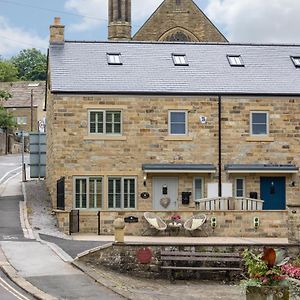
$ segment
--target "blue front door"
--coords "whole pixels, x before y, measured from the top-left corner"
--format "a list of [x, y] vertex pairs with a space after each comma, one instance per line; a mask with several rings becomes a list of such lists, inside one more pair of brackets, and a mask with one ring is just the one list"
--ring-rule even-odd
[[261, 177], [260, 180], [260, 185], [261, 199], [264, 200], [263, 210], [285, 210], [286, 208], [286, 196], [285, 177]]

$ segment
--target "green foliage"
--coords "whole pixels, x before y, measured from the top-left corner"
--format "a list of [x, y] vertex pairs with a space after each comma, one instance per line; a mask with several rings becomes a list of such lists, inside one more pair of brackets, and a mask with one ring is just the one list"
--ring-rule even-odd
[[9, 93], [9, 92], [2, 90], [0, 90], [0, 100], [7, 100], [13, 96]]
[[0, 107], [0, 128], [5, 129], [11, 129], [15, 127], [16, 125], [16, 124], [12, 115], [7, 112], [6, 109], [1, 106]]
[[300, 268], [300, 256], [299, 256], [295, 258], [293, 262], [293, 265]]
[[262, 260], [262, 254], [256, 255], [249, 250], [247, 249], [243, 252], [243, 256], [245, 264], [247, 268], [248, 274], [250, 278], [254, 278], [258, 275], [263, 275], [268, 271], [268, 267], [266, 263], [263, 261]]
[[0, 59], [0, 82], [6, 82], [15, 81], [17, 80], [18, 72], [17, 68], [11, 62], [4, 60]]
[[20, 53], [12, 58], [11, 61], [14, 64], [18, 71], [18, 78], [21, 80], [31, 81], [40, 80], [46, 80], [46, 72], [47, 60], [46, 56], [38, 50], [34, 48], [31, 49], [27, 49], [20, 51]]
[[[241, 282], [242, 287], [255, 286], [259, 287], [263, 286], [287, 285], [286, 277], [282, 275], [282, 271], [280, 267], [276, 265], [271, 268], [269, 268], [267, 263], [262, 260], [262, 254], [255, 254], [247, 249], [243, 253], [243, 257], [249, 278]], [[283, 259], [280, 255], [280, 261]]]

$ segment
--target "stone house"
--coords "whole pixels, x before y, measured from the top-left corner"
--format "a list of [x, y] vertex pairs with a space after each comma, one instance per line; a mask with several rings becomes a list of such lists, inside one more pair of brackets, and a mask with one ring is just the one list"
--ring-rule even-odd
[[0, 133], [0, 155], [8, 153], [17, 153], [21, 151], [20, 135], [22, 131], [25, 133], [25, 150], [27, 150], [29, 146], [29, 139], [26, 133], [33, 131], [44, 130], [46, 112], [44, 111], [45, 93], [45, 82], [23, 82], [19, 81], [17, 82], [0, 82], [0, 90], [4, 90], [10, 93], [12, 97], [6, 101], [2, 101], [0, 104], [14, 117], [16, 123], [16, 127], [8, 132]]
[[193, 0], [164, 0], [137, 32], [132, 37], [132, 32], [131, 20], [132, 16], [131, 11], [131, 0], [109, 0], [108, 13], [109, 22], [108, 27], [108, 40], [123, 40], [146, 41], [172, 41], [195, 42], [227, 42], [227, 39], [223, 35], [196, 4]]
[[69, 211], [80, 210], [80, 230], [97, 231], [97, 212], [101, 212], [100, 233], [112, 233], [112, 222], [119, 215], [139, 217], [139, 223], [127, 225], [127, 233], [140, 234], [145, 226], [142, 216], [144, 211], [156, 211], [166, 218], [177, 212], [184, 218], [201, 211], [218, 221], [214, 233], [221, 236], [255, 236], [286, 237], [290, 227], [290, 238], [299, 238], [300, 192], [299, 170], [300, 114], [300, 45], [272, 45], [195, 43], [93, 42], [64, 41], [64, 27], [57, 22], [51, 26], [49, 61], [47, 114], [47, 184], [55, 207], [57, 207], [57, 181], [64, 177], [64, 208], [57, 211], [61, 228], [67, 231], [69, 224]]
[[39, 127], [39, 121], [43, 121], [45, 117], [46, 113], [44, 110], [45, 94], [45, 82], [21, 82], [0, 82], [0, 90], [4, 90], [10, 93], [13, 97], [8, 100], [3, 102], [3, 106], [9, 113], [13, 115], [15, 119], [17, 124], [16, 131], [18, 132], [22, 131], [27, 132], [34, 131], [38, 131]]

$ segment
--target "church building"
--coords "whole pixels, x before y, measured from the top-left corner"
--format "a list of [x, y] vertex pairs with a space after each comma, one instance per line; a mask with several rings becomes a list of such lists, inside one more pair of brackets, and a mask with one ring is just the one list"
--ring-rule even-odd
[[109, 0], [109, 10], [108, 40], [158, 41], [170, 41], [193, 42], [213, 42], [220, 43], [227, 42], [226, 38], [195, 3], [193, 0], [164, 0], [161, 4], [138, 31], [132, 37], [131, 30], [131, 0]]

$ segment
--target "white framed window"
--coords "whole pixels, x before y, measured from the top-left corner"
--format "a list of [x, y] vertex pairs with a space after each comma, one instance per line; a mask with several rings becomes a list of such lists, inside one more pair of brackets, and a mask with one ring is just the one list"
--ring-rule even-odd
[[300, 68], [300, 56], [291, 56], [292, 62], [293, 60], [294, 65], [296, 68]]
[[119, 53], [107, 53], [107, 61], [109, 65], [122, 65], [121, 54]]
[[251, 135], [263, 135], [265, 136], [269, 134], [269, 112], [263, 111], [252, 111], [250, 114], [250, 131]]
[[245, 197], [245, 179], [243, 178], [235, 178], [234, 191], [234, 193], [235, 197]]
[[185, 54], [172, 54], [172, 56], [173, 62], [175, 66], [188, 66], [188, 64], [187, 59]]
[[108, 209], [132, 209], [136, 208], [136, 178], [130, 177], [108, 177]]
[[243, 67], [244, 65], [242, 58], [240, 55], [227, 55], [227, 58], [229, 62], [230, 66], [238, 66]]
[[89, 111], [89, 133], [92, 134], [98, 134], [117, 135], [121, 135], [122, 133], [122, 111], [102, 110], [101, 111], [97, 110], [98, 111]]
[[16, 119], [15, 119], [17, 124], [20, 125], [26, 125], [27, 123], [27, 117], [16, 117]]
[[194, 200], [198, 200], [204, 198], [204, 179], [201, 177], [195, 177], [193, 183], [193, 190]]
[[74, 207], [78, 209], [97, 209], [102, 208], [103, 196], [103, 177], [74, 177]]
[[188, 113], [187, 111], [173, 110], [171, 111], [169, 111], [168, 120], [168, 131], [169, 135], [187, 135], [188, 133], [188, 121], [187, 117]]

